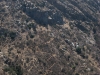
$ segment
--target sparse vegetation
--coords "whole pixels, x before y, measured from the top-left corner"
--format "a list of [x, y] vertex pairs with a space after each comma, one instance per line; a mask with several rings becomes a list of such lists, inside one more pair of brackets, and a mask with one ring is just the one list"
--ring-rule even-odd
[[100, 15], [99, 11], [100, 3], [96, 0], [9, 0], [0, 0], [0, 52], [0, 75], [83, 75], [91, 75], [100, 74], [99, 68], [100, 58], [100, 25], [99, 21]]

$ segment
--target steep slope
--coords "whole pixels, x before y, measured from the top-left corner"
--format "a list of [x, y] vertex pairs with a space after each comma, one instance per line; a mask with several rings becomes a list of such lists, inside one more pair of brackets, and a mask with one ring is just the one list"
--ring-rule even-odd
[[100, 75], [100, 24], [100, 0], [48, 0], [0, 0], [0, 75]]

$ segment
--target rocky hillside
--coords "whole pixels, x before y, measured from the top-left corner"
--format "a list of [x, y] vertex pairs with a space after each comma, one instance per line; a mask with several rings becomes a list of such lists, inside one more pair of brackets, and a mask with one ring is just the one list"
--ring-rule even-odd
[[100, 0], [0, 0], [0, 75], [100, 75], [100, 23]]

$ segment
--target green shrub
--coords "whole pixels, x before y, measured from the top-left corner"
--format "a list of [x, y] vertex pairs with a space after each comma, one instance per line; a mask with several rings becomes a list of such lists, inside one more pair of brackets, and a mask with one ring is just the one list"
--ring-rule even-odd
[[9, 35], [12, 40], [14, 40], [16, 36], [16, 33], [14, 32], [10, 32]]
[[96, 29], [94, 27], [93, 29], [93, 33], [95, 34], [96, 33]]
[[75, 70], [76, 66], [72, 66], [72, 69]]
[[30, 38], [34, 38], [34, 35], [30, 35]]
[[80, 47], [78, 47], [77, 49], [76, 47], [76, 52], [79, 54], [83, 53], [82, 52]]

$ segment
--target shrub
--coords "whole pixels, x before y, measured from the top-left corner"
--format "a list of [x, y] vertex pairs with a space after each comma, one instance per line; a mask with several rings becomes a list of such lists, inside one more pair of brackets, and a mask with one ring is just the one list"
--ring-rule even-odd
[[75, 65], [78, 65], [78, 62], [76, 62]]
[[96, 33], [96, 29], [94, 27], [93, 29], [93, 33], [95, 34]]
[[80, 47], [78, 47], [77, 49], [76, 47], [76, 52], [79, 54], [83, 53], [82, 52]]
[[30, 35], [30, 38], [34, 38], [34, 35]]
[[16, 33], [14, 32], [10, 32], [9, 35], [12, 40], [14, 40], [16, 36]]
[[69, 55], [68, 58], [68, 62], [70, 58], [70, 57]]
[[72, 68], [74, 71], [76, 67], [74, 66], [72, 66]]

